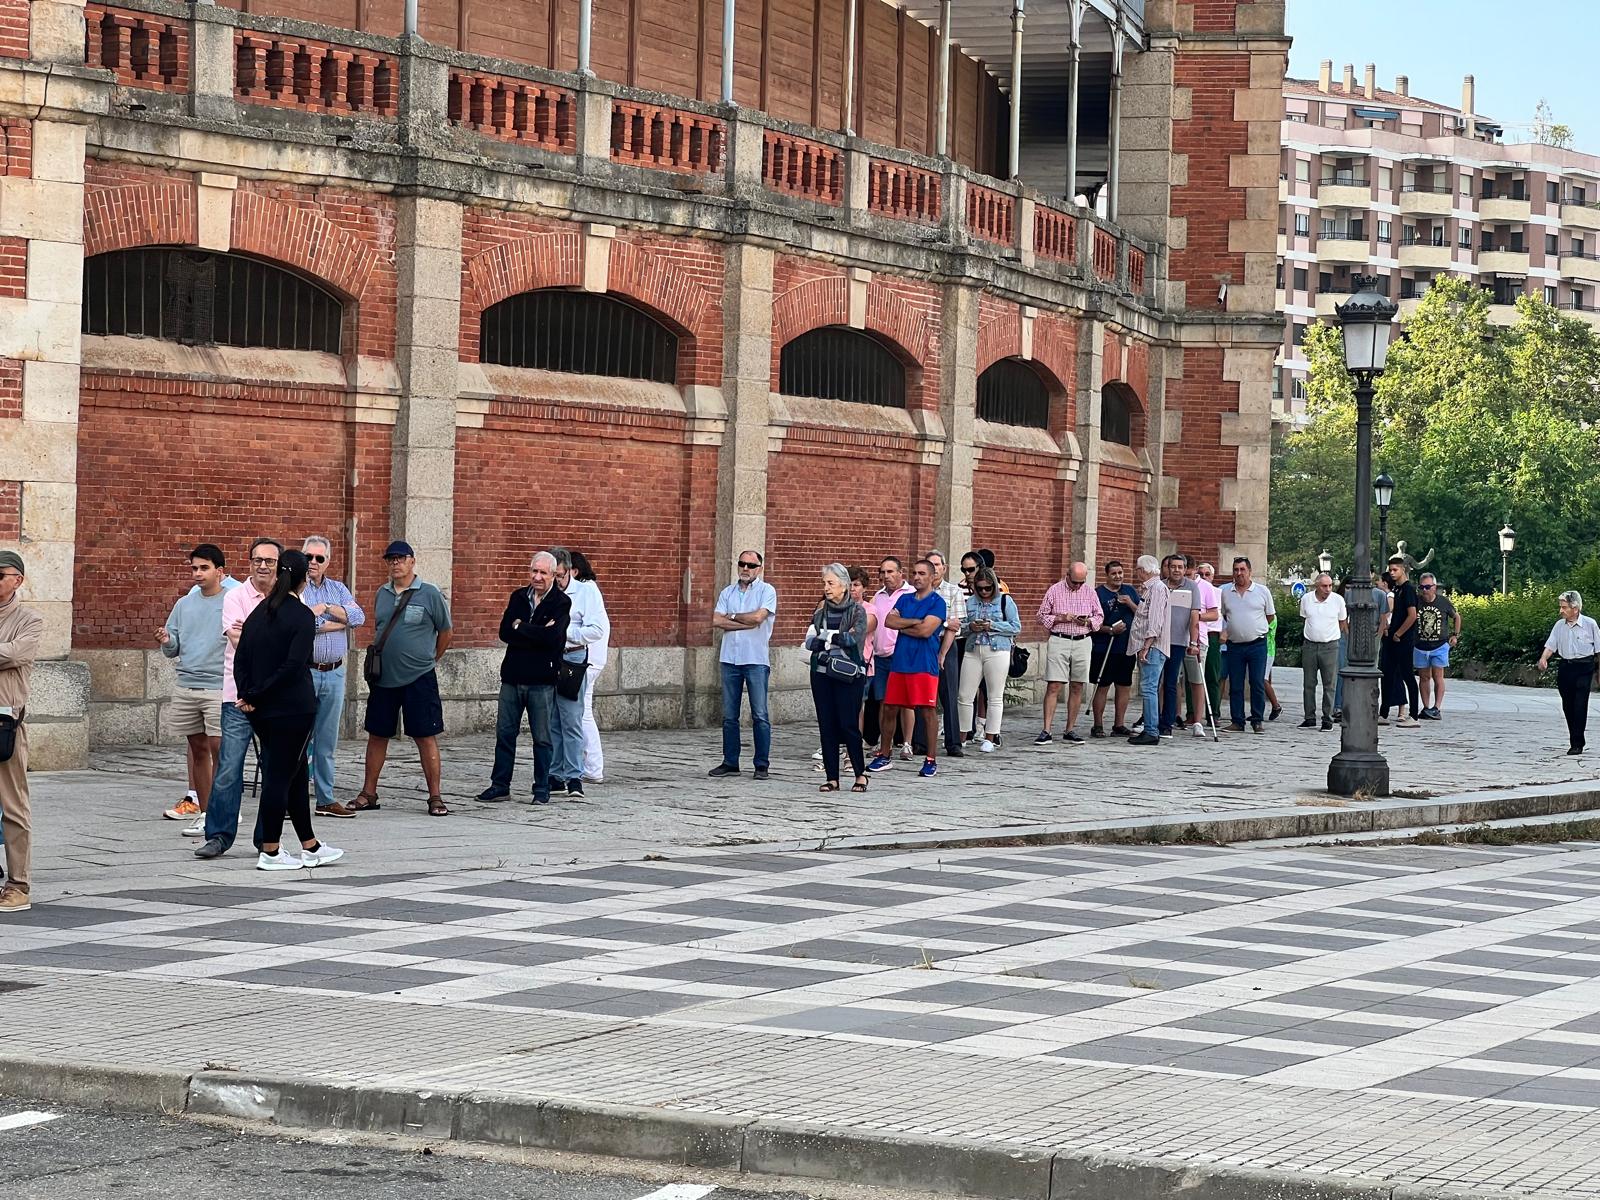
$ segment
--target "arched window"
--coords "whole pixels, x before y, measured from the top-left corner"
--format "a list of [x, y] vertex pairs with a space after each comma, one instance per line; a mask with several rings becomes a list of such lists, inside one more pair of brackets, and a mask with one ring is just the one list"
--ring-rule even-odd
[[800, 335], [781, 348], [779, 390], [784, 395], [822, 398], [900, 408], [905, 407], [905, 370], [899, 359], [883, 343], [871, 335], [848, 327], [825, 327]]
[[976, 414], [979, 419], [1008, 425], [1048, 429], [1050, 401], [1049, 391], [1039, 373], [1024, 360], [1012, 357], [997, 360], [978, 377]]
[[147, 247], [99, 254], [84, 262], [82, 332], [86, 334], [160, 338], [193, 345], [222, 345], [339, 353], [344, 307], [338, 298], [318, 284], [273, 264], [243, 256], [169, 247]]
[[561, 372], [675, 383], [678, 351], [678, 335], [641, 309], [613, 295], [561, 289], [543, 289], [512, 296], [485, 309], [481, 317], [480, 358], [484, 363]]
[[1120, 381], [1112, 381], [1105, 384], [1102, 390], [1101, 441], [1132, 447], [1133, 443], [1134, 415], [1140, 410], [1136, 394], [1130, 386]]

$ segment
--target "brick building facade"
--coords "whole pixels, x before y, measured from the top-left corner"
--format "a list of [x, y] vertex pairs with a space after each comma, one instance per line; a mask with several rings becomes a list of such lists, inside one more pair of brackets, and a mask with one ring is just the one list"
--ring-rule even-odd
[[[709, 609], [741, 546], [763, 546], [781, 597], [778, 639], [797, 641], [824, 562], [988, 544], [1026, 606], [1070, 563], [1179, 547], [1210, 556], [1264, 552], [1272, 361], [1277, 143], [1285, 52], [1282, 0], [1056, 0], [1074, 20], [1110, 21], [1101, 58], [1085, 32], [1084, 96], [1097, 97], [1093, 58], [1109, 71], [1108, 166], [1087, 136], [1070, 186], [1038, 186], [1053, 146], [1032, 133], [1009, 170], [1006, 68], [951, 47], [948, 158], [935, 149], [939, 33], [883, 0], [825, 0], [766, 0], [736, 18], [734, 106], [717, 102], [722, 8], [715, 0], [593, 0], [592, 75], [573, 71], [577, 0], [422, 3], [421, 38], [397, 37], [398, 3], [208, 5], [0, 0], [0, 538], [28, 560], [27, 599], [47, 613], [49, 661], [36, 672], [35, 763], [81, 764], [91, 742], [162, 741], [171, 667], [153, 648], [153, 633], [186, 580], [183, 555], [197, 540], [217, 541], [238, 570], [251, 535], [330, 535], [341, 573], [364, 598], [382, 581], [381, 547], [404, 536], [453, 603], [457, 633], [442, 676], [451, 728], [493, 724], [498, 613], [533, 550], [558, 542], [585, 548], [601, 573], [615, 634], [596, 709], [610, 725], [706, 723], [719, 704]], [[788, 387], [784, 349], [827, 330], [893, 376], [895, 403]], [[798, 653], [784, 652], [774, 673], [779, 717], [805, 703]], [[574, 344], [554, 346], [553, 317], [507, 324], [516, 312], [565, 314]], [[493, 338], [532, 337], [545, 357], [530, 367]], [[984, 381], [1025, 379], [1029, 416]], [[647, 343], [661, 348], [648, 371], [611, 361]], [[839, 78], [852, 39], [858, 85]], [[604, 367], [572, 369], [580, 355], [610, 355]], [[633, 331], [609, 341], [584, 320]]]

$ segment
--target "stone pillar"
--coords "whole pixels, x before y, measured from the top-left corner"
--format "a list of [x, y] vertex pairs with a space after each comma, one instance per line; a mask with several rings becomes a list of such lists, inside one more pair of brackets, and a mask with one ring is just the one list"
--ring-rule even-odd
[[1079, 327], [1076, 431], [1083, 458], [1074, 485], [1072, 556], [1093, 565], [1099, 563], [1098, 540], [1100, 476], [1104, 455], [1100, 434], [1104, 369], [1103, 355], [1106, 323], [1087, 315]]
[[725, 260], [723, 351], [723, 398], [727, 414], [719, 461], [715, 571], [717, 590], [734, 578], [736, 556], [742, 549], [757, 549], [766, 554], [768, 444], [772, 369], [772, 321], [774, 252], [768, 247], [741, 243], [729, 245]]
[[235, 53], [234, 34], [237, 17], [233, 10], [213, 4], [196, 4], [190, 8], [190, 110], [193, 116], [216, 120], [231, 120], [234, 116]]
[[401, 392], [392, 445], [391, 535], [409, 541], [416, 551], [420, 575], [448, 592], [453, 567], [453, 524], [462, 226], [462, 208], [453, 202], [410, 195], [399, 198], [397, 230], [398, 287], [396, 356]]
[[976, 457], [976, 395], [980, 292], [976, 288], [952, 283], [943, 289], [941, 328], [939, 415], [943, 429], [943, 446], [938, 469], [932, 544], [942, 549], [949, 560], [956, 560], [972, 545], [973, 492]]

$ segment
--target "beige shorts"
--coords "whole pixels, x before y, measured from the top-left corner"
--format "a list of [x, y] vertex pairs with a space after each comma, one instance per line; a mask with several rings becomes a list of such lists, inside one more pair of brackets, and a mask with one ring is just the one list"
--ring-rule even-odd
[[169, 708], [169, 726], [173, 733], [186, 737], [204, 733], [212, 737], [221, 737], [221, 717], [222, 691], [189, 689], [180, 687], [175, 693]]
[[1089, 683], [1092, 641], [1089, 637], [1074, 639], [1050, 636], [1046, 655], [1045, 676], [1047, 683]]
[[1205, 680], [1204, 670], [1207, 651], [1206, 642], [1201, 642], [1198, 652], [1191, 646], [1186, 651], [1183, 663], [1184, 680], [1190, 684], [1203, 684]]

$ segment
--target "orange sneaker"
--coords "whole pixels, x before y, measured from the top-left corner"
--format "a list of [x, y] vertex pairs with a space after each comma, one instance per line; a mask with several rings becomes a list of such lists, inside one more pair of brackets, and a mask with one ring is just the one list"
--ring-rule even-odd
[[170, 820], [190, 820], [200, 814], [201, 810], [197, 801], [192, 797], [186, 795], [174, 808], [166, 810], [163, 814], [164, 818]]
[[14, 913], [28, 911], [31, 906], [31, 900], [29, 892], [9, 883], [0, 889], [0, 914]]

